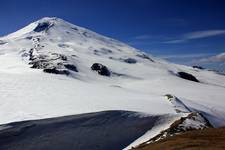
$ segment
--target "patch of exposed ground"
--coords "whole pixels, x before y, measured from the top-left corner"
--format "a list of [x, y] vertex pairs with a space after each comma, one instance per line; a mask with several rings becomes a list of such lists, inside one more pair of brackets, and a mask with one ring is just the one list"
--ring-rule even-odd
[[221, 128], [209, 128], [201, 130], [191, 131], [189, 131], [185, 133], [164, 139], [153, 143], [147, 144], [143, 144], [138, 147], [133, 149], [134, 150], [160, 150], [164, 149], [169, 150], [181, 150], [179, 149], [186, 150], [213, 150], [220, 150], [225, 149], [225, 127]]

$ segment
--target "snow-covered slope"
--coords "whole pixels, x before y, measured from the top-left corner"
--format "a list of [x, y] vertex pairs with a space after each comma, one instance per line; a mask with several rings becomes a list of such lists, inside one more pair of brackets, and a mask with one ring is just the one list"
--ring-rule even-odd
[[121, 150], [137, 138], [143, 135], [147, 131], [154, 127], [160, 120], [160, 124], [166, 123], [171, 116], [167, 115], [161, 115], [138, 117], [140, 115], [135, 112], [123, 111], [103, 111], [105, 112], [100, 112], [61, 117], [48, 119], [27, 121], [16, 123], [12, 123], [4, 126], [4, 130], [0, 130], [0, 149], [3, 150], [91, 150]]
[[158, 115], [163, 114], [178, 115], [171, 103], [164, 99], [164, 95], [169, 94], [175, 95], [186, 106], [192, 110], [196, 110], [204, 114], [207, 119], [216, 127], [225, 125], [225, 76], [220, 75], [210, 71], [197, 69], [186, 66], [173, 64], [144, 53], [123, 43], [88, 30], [71, 24], [58, 18], [44, 18], [35, 22], [16, 32], [0, 38], [0, 124], [3, 124], [16, 121], [46, 118], [110, 110], [123, 110], [141, 112], [145, 115]]

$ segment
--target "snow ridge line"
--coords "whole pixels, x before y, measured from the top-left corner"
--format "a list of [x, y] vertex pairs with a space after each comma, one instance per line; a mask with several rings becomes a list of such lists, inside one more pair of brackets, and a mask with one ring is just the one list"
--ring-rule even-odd
[[137, 147], [141, 147], [146, 145], [150, 143], [153, 143], [166, 138], [189, 131], [196, 130], [200, 130], [213, 127], [209, 121], [199, 112], [195, 112], [190, 109], [179, 99], [175, 96], [170, 94], [166, 94], [165, 97], [165, 99], [169, 101], [178, 115], [181, 115], [181, 117], [173, 122], [167, 129], [163, 130], [157, 135], [145, 142], [137, 146]]

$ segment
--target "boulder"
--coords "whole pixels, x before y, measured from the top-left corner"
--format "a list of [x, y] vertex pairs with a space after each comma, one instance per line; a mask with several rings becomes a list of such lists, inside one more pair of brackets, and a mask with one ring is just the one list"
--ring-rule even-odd
[[99, 63], [94, 63], [91, 67], [92, 70], [97, 72], [99, 75], [106, 76], [110, 76], [111, 74], [111, 73], [107, 67]]
[[199, 81], [196, 77], [191, 74], [184, 72], [178, 72], [179, 77], [183, 78], [184, 79], [196, 82], [200, 82]]

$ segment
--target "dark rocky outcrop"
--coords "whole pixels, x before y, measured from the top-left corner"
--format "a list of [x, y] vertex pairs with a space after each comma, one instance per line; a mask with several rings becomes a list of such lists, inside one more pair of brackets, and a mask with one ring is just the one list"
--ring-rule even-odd
[[101, 48], [101, 51], [106, 54], [112, 53], [113, 51], [109, 49], [105, 48]]
[[48, 22], [41, 22], [43, 23], [38, 23], [37, 27], [32, 31], [38, 32], [47, 31], [52, 25]]
[[26, 37], [26, 39], [30, 40], [34, 37], [31, 36], [27, 36], [29, 37]]
[[94, 63], [91, 67], [92, 70], [98, 72], [99, 75], [108, 76], [112, 75], [111, 74], [111, 73], [107, 67], [99, 63]]
[[104, 54], [104, 55], [108, 54], [113, 53], [113, 51], [109, 49], [103, 48], [99, 49], [95, 49], [93, 50], [95, 55], [99, 55]]
[[67, 57], [64, 55], [60, 55], [60, 59], [64, 61], [67, 61]]
[[78, 72], [77, 68], [75, 65], [67, 63], [68, 59], [67, 56], [62, 54], [55, 53], [51, 53], [47, 55], [41, 54], [34, 54], [34, 51], [38, 52], [37, 51], [37, 50], [33, 48], [27, 53], [22, 54], [25, 58], [25, 56], [27, 57], [28, 56], [30, 61], [29, 64], [30, 65], [32, 65], [31, 68], [38, 69], [43, 69], [43, 72], [48, 73], [59, 74], [64, 75], [68, 75], [71, 73], [70, 71]]
[[124, 59], [123, 61], [130, 64], [134, 64], [137, 63], [137, 60], [133, 58], [126, 58], [128, 59]]
[[70, 28], [74, 30], [76, 31], [79, 31], [79, 29], [75, 27]]
[[28, 63], [33, 66], [30, 67], [32, 68], [37, 69], [44, 69], [48, 67], [49, 66], [49, 62], [45, 60], [39, 60], [37, 61], [33, 61]]
[[87, 37], [91, 37], [89, 33], [85, 31], [81, 34], [83, 34], [83, 36]]
[[51, 68], [53, 69], [44, 69], [43, 71], [47, 73], [60, 74], [68, 75], [71, 73], [67, 70], [59, 70], [55, 68]]
[[70, 64], [66, 64], [63, 66], [67, 69], [71, 70], [75, 72], [78, 72], [77, 67], [74, 65]]
[[191, 66], [194, 68], [203, 70], [204, 68], [200, 66]]
[[60, 59], [64, 61], [67, 61], [68, 60], [66, 55], [61, 54], [57, 53], [52, 53], [50, 54], [55, 56], [55, 58], [50, 59], [52, 60], [56, 60]]
[[191, 74], [184, 72], [178, 72], [178, 76], [184, 79], [196, 82], [200, 82], [199, 81], [196, 77]]

